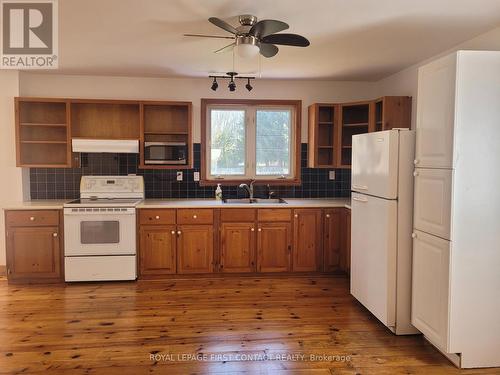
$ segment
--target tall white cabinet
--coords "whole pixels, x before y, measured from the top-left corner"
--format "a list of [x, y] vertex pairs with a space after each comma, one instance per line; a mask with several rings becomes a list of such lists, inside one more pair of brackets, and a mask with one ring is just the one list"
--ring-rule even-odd
[[428, 340], [460, 367], [500, 367], [500, 51], [459, 51], [419, 68], [416, 138], [413, 250], [412, 281], [412, 324], [424, 334]]

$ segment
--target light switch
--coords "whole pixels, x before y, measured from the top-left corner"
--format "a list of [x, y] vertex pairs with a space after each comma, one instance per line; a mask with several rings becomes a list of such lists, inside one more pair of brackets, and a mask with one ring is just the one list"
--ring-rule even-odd
[[177, 171], [177, 181], [183, 181], [183, 172], [181, 171]]
[[194, 172], [193, 175], [193, 180], [195, 181], [199, 181], [200, 179], [200, 172]]
[[336, 171], [332, 170], [330, 171], [329, 172], [329, 179], [331, 180], [335, 180], [335, 172]]

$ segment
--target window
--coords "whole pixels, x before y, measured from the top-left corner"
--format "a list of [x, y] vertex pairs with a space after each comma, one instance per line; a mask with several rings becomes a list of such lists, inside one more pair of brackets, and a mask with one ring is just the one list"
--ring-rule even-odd
[[298, 158], [297, 153], [300, 142], [300, 122], [297, 118], [300, 114], [300, 102], [288, 101], [284, 102], [250, 101], [202, 100], [203, 121], [202, 142], [203, 161], [205, 174], [202, 167], [202, 180], [209, 183], [239, 181], [252, 179], [274, 183], [298, 182], [300, 175], [297, 168]]

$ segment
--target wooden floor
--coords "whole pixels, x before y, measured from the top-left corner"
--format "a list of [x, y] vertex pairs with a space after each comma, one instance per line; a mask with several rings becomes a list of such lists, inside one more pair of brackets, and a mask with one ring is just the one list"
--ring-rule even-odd
[[45, 286], [10, 286], [0, 279], [0, 373], [87, 374], [118, 374], [259, 373], [282, 374], [290, 373], [313, 374], [499, 374], [500, 369], [459, 371], [419, 336], [395, 337], [348, 294], [348, 279], [323, 277], [295, 278], [241, 278], [153, 281]]

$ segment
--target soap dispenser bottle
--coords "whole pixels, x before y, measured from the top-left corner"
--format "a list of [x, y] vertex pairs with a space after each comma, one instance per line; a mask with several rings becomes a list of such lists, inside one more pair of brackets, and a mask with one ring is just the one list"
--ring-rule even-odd
[[216, 185], [218, 186], [217, 187], [215, 191], [215, 196], [216, 200], [222, 200], [223, 195], [222, 190], [220, 183]]

